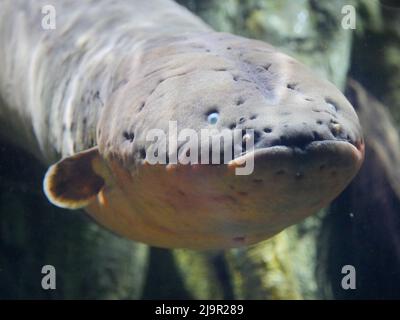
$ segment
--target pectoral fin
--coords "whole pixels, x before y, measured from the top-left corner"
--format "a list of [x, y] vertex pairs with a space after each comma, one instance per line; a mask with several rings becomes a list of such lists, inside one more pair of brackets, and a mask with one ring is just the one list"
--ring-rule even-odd
[[51, 166], [46, 173], [43, 184], [44, 191], [50, 202], [62, 208], [77, 209], [87, 206], [96, 196], [103, 187], [105, 183], [105, 181], [101, 174], [104, 163], [98, 152], [98, 148], [94, 147], [63, 159]]

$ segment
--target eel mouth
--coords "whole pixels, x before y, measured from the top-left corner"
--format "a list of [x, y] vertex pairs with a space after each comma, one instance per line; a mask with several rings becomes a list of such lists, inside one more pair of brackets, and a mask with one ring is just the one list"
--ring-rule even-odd
[[242, 166], [252, 158], [258, 162], [259, 160], [268, 158], [272, 160], [279, 160], [279, 158], [286, 158], [294, 156], [299, 157], [310, 155], [319, 156], [337, 153], [337, 156], [343, 156], [341, 161], [346, 161], [346, 156], [349, 162], [354, 162], [360, 166], [364, 158], [364, 143], [362, 140], [355, 142], [344, 140], [323, 140], [319, 141], [313, 141], [300, 146], [294, 145], [291, 146], [287, 145], [274, 145], [267, 147], [255, 148], [236, 157], [228, 163], [228, 167], [233, 168]]
[[[204, 188], [210, 189], [210, 185], [220, 185], [223, 180], [227, 186], [230, 183], [241, 185], [243, 190], [238, 192], [244, 194], [254, 194], [253, 188], [258, 182], [259, 187], [268, 185], [276, 189], [282, 188], [282, 193], [289, 195], [294, 198], [308, 197], [318, 192], [325, 193], [325, 199], [331, 200], [341, 192], [358, 172], [363, 162], [365, 151], [364, 143], [362, 139], [355, 142], [344, 140], [327, 140], [313, 141], [301, 146], [276, 145], [265, 147], [257, 147], [238, 156], [224, 164], [197, 164], [193, 165], [173, 164], [162, 165], [171, 176], [180, 176], [179, 181], [188, 180], [186, 189], [194, 188], [189, 184], [206, 181]], [[216, 194], [230, 194], [232, 190], [227, 190], [221, 186], [222, 190], [216, 190]], [[304, 187], [310, 193], [296, 192], [298, 187]], [[254, 200], [258, 201], [256, 195]], [[199, 194], [203, 191], [199, 189]], [[194, 198], [197, 193], [193, 193]]]

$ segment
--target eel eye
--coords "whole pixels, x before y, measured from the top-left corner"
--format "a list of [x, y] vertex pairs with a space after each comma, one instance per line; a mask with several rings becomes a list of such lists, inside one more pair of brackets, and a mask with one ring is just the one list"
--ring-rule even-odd
[[213, 125], [217, 123], [219, 119], [219, 114], [217, 112], [213, 112], [209, 114], [207, 118], [208, 123]]

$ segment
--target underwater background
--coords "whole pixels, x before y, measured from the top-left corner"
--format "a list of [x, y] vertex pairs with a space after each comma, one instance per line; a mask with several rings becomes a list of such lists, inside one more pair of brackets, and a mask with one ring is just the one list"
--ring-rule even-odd
[[[330, 80], [344, 92], [357, 111], [364, 130], [366, 145], [366, 159], [360, 173], [342, 194], [328, 208], [266, 241], [251, 247], [222, 251], [202, 252], [153, 248], [121, 238], [94, 223], [85, 213], [56, 208], [49, 203], [42, 192], [42, 182], [46, 169], [33, 157], [0, 138], [0, 299], [292, 299], [375, 299], [400, 298], [400, 142], [399, 134], [400, 118], [400, 7], [395, 1], [353, 0], [320, 1], [314, 0], [241, 0], [180, 0], [178, 2], [197, 14], [215, 29], [269, 42], [311, 67], [315, 71]], [[44, 265], [53, 265], [57, 271], [57, 290], [43, 290], [41, 285], [42, 275], [41, 270]], [[353, 266], [356, 273], [356, 288], [343, 289], [343, 266]], [[356, 17], [355, 28], [344, 28], [342, 23], [347, 11], [341, 10], [348, 5], [355, 7]]]

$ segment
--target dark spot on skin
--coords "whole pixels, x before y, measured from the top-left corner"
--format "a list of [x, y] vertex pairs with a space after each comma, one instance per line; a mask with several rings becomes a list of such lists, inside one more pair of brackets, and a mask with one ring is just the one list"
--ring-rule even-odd
[[232, 185], [229, 185], [230, 189], [233, 190], [236, 188]]
[[264, 132], [267, 133], [271, 133], [272, 131], [272, 129], [267, 127], [268, 128], [264, 128]]
[[330, 128], [330, 130], [333, 136], [336, 137], [340, 134], [340, 129], [339, 129], [334, 126]]
[[234, 129], [236, 128], [236, 124], [234, 123], [233, 123], [229, 125], [229, 129], [233, 130]]
[[247, 120], [243, 117], [242, 116], [239, 120], [239, 124], [241, 124], [245, 122]]
[[243, 236], [236, 236], [238, 237], [234, 237], [233, 240], [234, 242], [239, 243], [244, 243], [246, 238]]
[[257, 184], [259, 184], [263, 182], [263, 180], [261, 179], [253, 179], [253, 182]]
[[142, 102], [140, 105], [139, 110], [139, 112], [142, 111], [143, 107], [144, 109], [145, 103], [146, 102]]
[[313, 136], [313, 140], [320, 141], [324, 140], [324, 139], [321, 135], [321, 134], [316, 131], [312, 131]]
[[225, 68], [216, 68], [215, 71], [227, 71], [227, 69]]
[[257, 115], [252, 115], [250, 118], [250, 120], [255, 120], [257, 117]]
[[182, 190], [178, 190], [178, 193], [182, 196], [186, 196], [186, 195]]
[[246, 101], [241, 97], [239, 97], [236, 101], [236, 105], [238, 106], [244, 103]]
[[256, 144], [260, 139], [261, 134], [260, 133], [259, 131], [254, 131], [254, 144]]
[[322, 125], [323, 123], [323, 121], [322, 120], [317, 120], [316, 122], [318, 125]]
[[230, 47], [225, 48], [228, 50], [229, 50], [233, 49]]
[[262, 66], [264, 70], [265, 69], [267, 72], [271, 66], [271, 64], [269, 64]]
[[282, 175], [286, 172], [284, 170], [280, 170], [276, 172], [276, 175]]
[[124, 131], [123, 133], [123, 137], [127, 140], [130, 140], [128, 141], [133, 142], [134, 138], [134, 133], [132, 132]]
[[204, 50], [207, 52], [211, 52], [211, 50], [209, 49]]
[[338, 110], [338, 106], [337, 105], [333, 100], [329, 98], [325, 98], [325, 102], [336, 112]]
[[306, 101], [315, 101], [311, 98], [305, 98]]
[[295, 83], [288, 83], [287, 86], [288, 89], [292, 90], [296, 90], [296, 86], [299, 84]]
[[140, 158], [145, 159], [146, 157], [146, 152], [145, 148], [141, 148], [139, 151]]
[[320, 165], [319, 169], [322, 170], [324, 170], [326, 166], [323, 164], [321, 165]]
[[100, 96], [100, 92], [97, 90], [94, 95], [94, 98], [100, 101], [102, 107], [103, 105], [104, 107], [104, 102], [102, 100]]
[[238, 193], [238, 195], [242, 196], [246, 196], [249, 194], [247, 192], [241, 191], [236, 192]]
[[66, 130], [66, 126], [64, 123], [62, 126], [62, 131], [65, 132]]
[[233, 80], [236, 81], [238, 81], [239, 77], [238, 79], [238, 76], [233, 76]]

